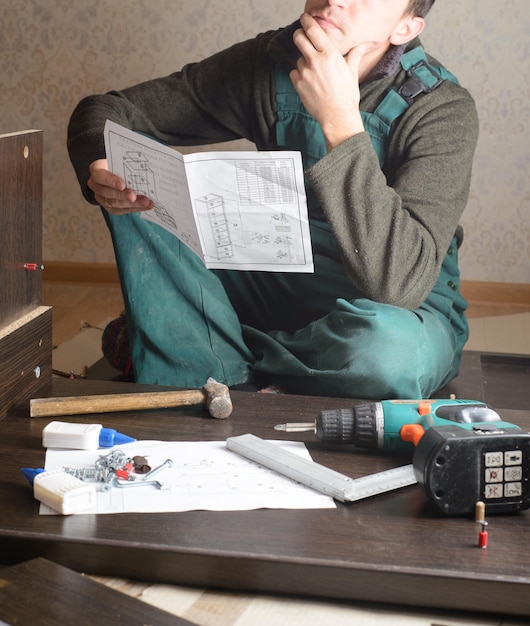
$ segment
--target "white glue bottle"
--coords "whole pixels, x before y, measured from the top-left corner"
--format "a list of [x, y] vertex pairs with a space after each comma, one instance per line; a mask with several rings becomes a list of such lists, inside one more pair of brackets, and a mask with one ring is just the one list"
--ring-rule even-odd
[[42, 445], [46, 448], [58, 448], [88, 450], [94, 450], [100, 448], [107, 448], [136, 441], [137, 440], [110, 428], [105, 428], [100, 424], [92, 424], [72, 423], [53, 421], [48, 424], [43, 430], [42, 435]]

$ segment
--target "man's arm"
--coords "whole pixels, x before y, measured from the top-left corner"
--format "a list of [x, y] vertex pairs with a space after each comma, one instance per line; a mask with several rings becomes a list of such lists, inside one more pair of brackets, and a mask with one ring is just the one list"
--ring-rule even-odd
[[[95, 187], [100, 198], [113, 194], [114, 204], [124, 205], [126, 192], [116, 180], [104, 175], [106, 166], [103, 133], [105, 121], [109, 119], [133, 130], [147, 134], [169, 145], [200, 145], [244, 137], [260, 144], [269, 141], [274, 119], [272, 95], [261, 87], [270, 83], [270, 66], [263, 62], [266, 57], [267, 36], [260, 36], [253, 40], [238, 44], [199, 63], [189, 65], [169, 76], [149, 81], [126, 89], [88, 97], [82, 100], [73, 112], [68, 129], [68, 150], [85, 198], [91, 203], [100, 202], [94, 195]], [[91, 182], [92, 190], [87, 183], [95, 175], [100, 182]]]
[[302, 54], [296, 69], [291, 72], [291, 79], [306, 108], [320, 124], [330, 153], [308, 171], [308, 177], [321, 202], [324, 213], [339, 243], [347, 274], [358, 289], [370, 299], [413, 309], [418, 307], [432, 290], [451, 240], [456, 230], [468, 196], [472, 160], [477, 138], [478, 127], [475, 106], [467, 92], [451, 84], [445, 84], [427, 96], [420, 97], [403, 117], [394, 123], [384, 174], [362, 121], [360, 111], [360, 68], [365, 54], [370, 51], [370, 43], [351, 50], [345, 58], [335, 49], [326, 34], [310, 16], [301, 17], [302, 28], [294, 34], [294, 42]]
[[477, 114], [473, 100], [465, 90], [447, 81], [432, 93], [419, 98], [394, 125], [384, 173], [381, 169], [368, 133], [361, 133], [342, 143], [310, 169], [308, 177], [321, 202], [323, 210], [339, 243], [347, 272], [352, 281], [367, 297], [377, 301], [413, 309], [417, 308], [431, 291], [439, 275], [440, 268], [467, 202], [473, 158], [478, 132]]

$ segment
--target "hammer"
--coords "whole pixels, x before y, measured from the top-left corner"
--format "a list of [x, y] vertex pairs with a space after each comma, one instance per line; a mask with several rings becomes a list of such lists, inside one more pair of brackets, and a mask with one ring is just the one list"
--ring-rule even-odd
[[213, 418], [220, 419], [226, 419], [232, 413], [232, 404], [228, 387], [210, 377], [201, 389], [151, 392], [65, 397], [30, 399], [30, 417], [41, 417], [101, 413], [149, 409], [169, 408], [204, 404]]

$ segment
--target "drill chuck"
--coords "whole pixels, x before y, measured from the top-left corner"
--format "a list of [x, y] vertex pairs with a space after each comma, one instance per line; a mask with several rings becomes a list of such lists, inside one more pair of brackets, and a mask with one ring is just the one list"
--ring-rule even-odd
[[333, 443], [351, 443], [353, 439], [354, 416], [352, 408], [344, 408], [333, 410], [324, 410], [317, 416], [316, 425], [316, 435], [321, 441]]
[[322, 441], [330, 443], [352, 444], [362, 448], [380, 448], [380, 434], [384, 426], [383, 414], [379, 403], [367, 403], [348, 408], [321, 411], [316, 420], [316, 435]]

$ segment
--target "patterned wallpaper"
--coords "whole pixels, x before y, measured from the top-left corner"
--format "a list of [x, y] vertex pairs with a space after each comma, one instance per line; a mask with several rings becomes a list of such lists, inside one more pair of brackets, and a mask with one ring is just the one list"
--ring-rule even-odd
[[[66, 123], [76, 103], [87, 94], [125, 86], [174, 71], [187, 61], [199, 59], [257, 32], [287, 24], [300, 14], [303, 0], [193, 0], [4, 0], [0, 18], [0, 133], [36, 128], [44, 130], [44, 256], [46, 260], [108, 263], [114, 261], [111, 243], [98, 210], [83, 201], [65, 151]], [[423, 38], [427, 48], [457, 74], [476, 99], [482, 123], [470, 200], [463, 219], [466, 236], [462, 257], [462, 275], [467, 280], [530, 282], [530, 50], [530, 13], [527, 0], [438, 0], [428, 19], [428, 28]]]

